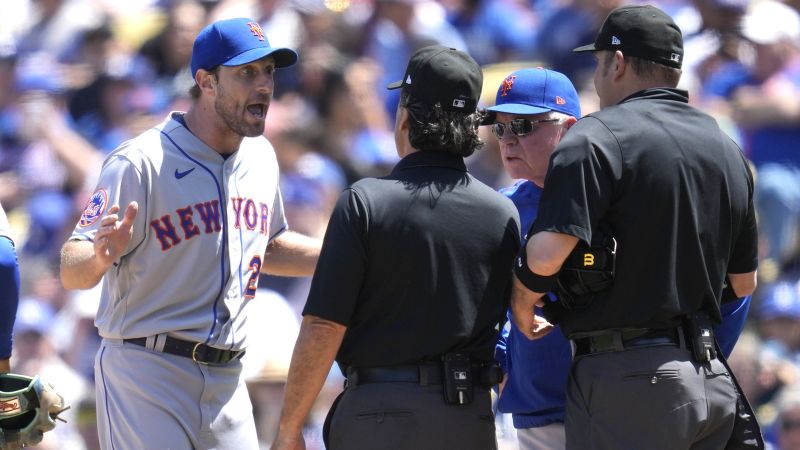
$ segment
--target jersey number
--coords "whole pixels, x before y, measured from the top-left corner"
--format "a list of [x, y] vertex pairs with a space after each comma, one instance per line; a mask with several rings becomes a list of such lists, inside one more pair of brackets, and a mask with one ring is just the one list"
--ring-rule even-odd
[[253, 271], [248, 281], [244, 294], [244, 298], [254, 298], [255, 296], [259, 277], [262, 264], [262, 260], [260, 255], [255, 255], [249, 263], [249, 268]]

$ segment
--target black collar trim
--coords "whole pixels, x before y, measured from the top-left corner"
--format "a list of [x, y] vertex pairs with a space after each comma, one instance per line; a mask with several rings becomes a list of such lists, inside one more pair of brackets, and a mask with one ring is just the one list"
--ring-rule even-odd
[[449, 168], [466, 172], [467, 170], [463, 157], [450, 153], [438, 151], [417, 151], [406, 156], [397, 163], [392, 172], [393, 173], [414, 167], [419, 167], [423, 166], [428, 167], [432, 166]]
[[629, 101], [641, 99], [660, 100], [671, 100], [685, 103], [689, 103], [688, 92], [684, 90], [668, 88], [650, 88], [635, 93], [623, 99], [620, 103], [624, 103]]

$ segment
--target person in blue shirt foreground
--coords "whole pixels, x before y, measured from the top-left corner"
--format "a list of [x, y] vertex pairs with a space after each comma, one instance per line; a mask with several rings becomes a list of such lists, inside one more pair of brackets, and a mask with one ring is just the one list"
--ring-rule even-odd
[[[551, 153], [567, 131], [581, 116], [578, 94], [569, 79], [560, 72], [542, 68], [529, 68], [516, 71], [507, 76], [498, 88], [495, 105], [487, 109], [494, 114], [492, 133], [498, 138], [503, 165], [510, 177], [518, 180], [515, 184], [501, 190], [518, 208], [523, 234], [528, 231], [537, 215], [538, 205]], [[565, 448], [564, 422], [566, 385], [572, 360], [570, 343], [558, 329], [535, 340], [528, 340], [515, 325], [509, 309], [508, 324], [504, 329], [496, 346], [496, 357], [506, 376], [501, 387], [498, 408], [500, 412], [512, 414], [521, 450], [553, 450]], [[730, 354], [743, 328], [752, 298], [748, 296], [722, 306], [723, 322], [715, 328], [718, 343], [726, 357]], [[552, 326], [542, 319], [541, 328]]]
[[10, 372], [10, 358], [12, 351], [12, 336], [19, 299], [20, 285], [20, 277], [17, 257], [14, 243], [12, 239], [10, 227], [5, 212], [0, 204], [0, 286], [3, 286], [0, 290], [0, 373]]

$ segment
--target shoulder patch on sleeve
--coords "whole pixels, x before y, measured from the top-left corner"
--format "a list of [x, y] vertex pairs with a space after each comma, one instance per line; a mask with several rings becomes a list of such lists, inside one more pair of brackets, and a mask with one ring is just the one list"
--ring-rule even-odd
[[83, 228], [87, 227], [95, 223], [98, 219], [105, 211], [108, 204], [108, 195], [105, 189], [99, 188], [92, 195], [88, 201], [79, 221], [79, 226]]

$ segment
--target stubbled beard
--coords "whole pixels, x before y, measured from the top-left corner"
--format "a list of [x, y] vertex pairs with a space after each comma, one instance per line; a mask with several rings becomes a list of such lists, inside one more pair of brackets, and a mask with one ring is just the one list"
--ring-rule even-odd
[[[242, 108], [241, 112], [237, 111], [236, 105], [226, 101], [227, 97], [221, 85], [218, 84], [218, 95], [215, 100], [215, 111], [227, 126], [235, 133], [243, 137], [256, 137], [264, 134], [265, 124], [265, 119], [253, 124], [251, 124], [245, 121], [244, 115], [248, 114], [245, 107]], [[265, 117], [269, 106], [269, 98], [259, 99], [266, 105], [264, 113]]]

